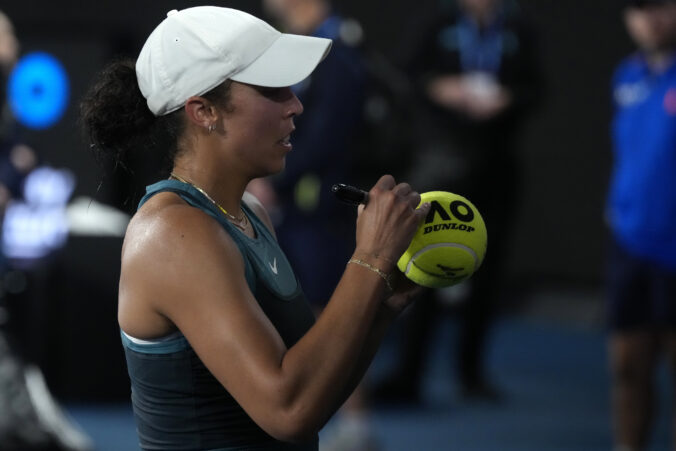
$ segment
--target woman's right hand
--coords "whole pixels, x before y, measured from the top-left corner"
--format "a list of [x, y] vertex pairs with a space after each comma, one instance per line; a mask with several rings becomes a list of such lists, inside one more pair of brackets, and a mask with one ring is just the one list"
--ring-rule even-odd
[[429, 211], [430, 206], [427, 202], [417, 209], [421, 196], [406, 183], [396, 184], [395, 179], [390, 175], [383, 175], [370, 191], [367, 204], [359, 206], [359, 213], [357, 221], [356, 244], [355, 255], [361, 255], [372, 256], [380, 260], [379, 268], [387, 273], [391, 272], [400, 256], [404, 253], [422, 220]]

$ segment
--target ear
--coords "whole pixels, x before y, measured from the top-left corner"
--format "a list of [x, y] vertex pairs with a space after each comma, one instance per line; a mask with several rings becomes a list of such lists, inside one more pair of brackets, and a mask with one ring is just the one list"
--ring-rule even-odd
[[210, 126], [216, 122], [218, 118], [218, 113], [216, 107], [208, 100], [199, 96], [195, 96], [188, 98], [185, 104], [185, 110], [188, 121], [199, 128], [203, 128], [208, 130]]

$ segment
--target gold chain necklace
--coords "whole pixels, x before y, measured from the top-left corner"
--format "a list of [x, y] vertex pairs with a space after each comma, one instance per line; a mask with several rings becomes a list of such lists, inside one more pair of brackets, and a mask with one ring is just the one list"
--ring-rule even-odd
[[187, 184], [191, 186], [197, 190], [202, 194], [214, 205], [238, 228], [243, 231], [245, 231], [248, 225], [248, 220], [246, 214], [242, 213], [241, 219], [227, 212], [228, 211], [218, 203], [201, 188], [177, 175], [172, 171], [169, 176], [183, 183]]

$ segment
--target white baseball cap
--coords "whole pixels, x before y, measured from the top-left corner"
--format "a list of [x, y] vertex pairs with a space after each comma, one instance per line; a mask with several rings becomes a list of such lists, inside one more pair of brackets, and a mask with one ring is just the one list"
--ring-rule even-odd
[[307, 77], [329, 52], [332, 40], [306, 36], [281, 33], [265, 22], [247, 13], [234, 9], [210, 6], [202, 6], [180, 10], [172, 10], [148, 37], [136, 62], [136, 74], [140, 89], [147, 101], [149, 109], [158, 117], [180, 109], [189, 97], [206, 93], [228, 79], [254, 85], [268, 87], [282, 87], [294, 85]]

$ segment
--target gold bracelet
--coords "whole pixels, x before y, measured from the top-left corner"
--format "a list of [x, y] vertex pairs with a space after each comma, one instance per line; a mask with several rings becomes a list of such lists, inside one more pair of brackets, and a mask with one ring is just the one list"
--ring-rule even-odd
[[390, 292], [394, 292], [391, 282], [391, 275], [388, 275], [384, 272], [378, 268], [370, 264], [358, 259], [352, 258], [347, 263], [353, 263], [359, 265], [368, 269], [374, 272], [380, 276], [385, 282], [387, 288]]
[[361, 255], [370, 256], [376, 259], [384, 260], [385, 261], [390, 264], [394, 266], [397, 264], [390, 259], [380, 254], [376, 253], [361, 253]]

